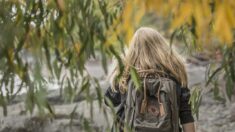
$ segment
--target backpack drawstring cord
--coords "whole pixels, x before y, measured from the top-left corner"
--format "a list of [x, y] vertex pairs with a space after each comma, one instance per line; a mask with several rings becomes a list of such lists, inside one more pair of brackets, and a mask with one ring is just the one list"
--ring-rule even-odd
[[148, 74], [146, 74], [144, 78], [144, 99], [142, 100], [140, 112], [141, 114], [145, 113], [147, 106], [147, 99], [146, 95], [147, 97], [146, 83], [146, 79]]

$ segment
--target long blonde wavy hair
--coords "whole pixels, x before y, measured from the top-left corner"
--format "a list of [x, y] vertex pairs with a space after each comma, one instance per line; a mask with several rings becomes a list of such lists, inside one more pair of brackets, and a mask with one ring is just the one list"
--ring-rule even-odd
[[187, 87], [187, 76], [184, 64], [182, 59], [180, 55], [171, 47], [163, 36], [157, 31], [151, 28], [145, 27], [140, 27], [135, 33], [132, 39], [126, 54], [123, 57], [124, 68], [124, 72], [118, 82], [114, 79], [120, 72], [118, 67], [118, 63], [112, 74], [113, 78], [112, 83], [112, 88], [115, 92], [115, 87], [118, 83], [118, 87], [121, 92], [124, 93], [127, 91], [127, 84], [128, 78], [130, 75], [130, 67], [133, 67], [137, 69], [142, 70], [155, 69], [155, 70], [169, 74], [180, 83], [182, 87]]

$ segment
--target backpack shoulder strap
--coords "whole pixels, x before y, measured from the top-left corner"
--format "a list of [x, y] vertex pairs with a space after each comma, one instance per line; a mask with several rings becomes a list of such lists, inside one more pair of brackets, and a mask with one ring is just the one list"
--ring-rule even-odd
[[178, 132], [179, 130], [179, 111], [178, 113], [179, 109], [178, 102], [177, 93], [177, 89], [176, 91], [177, 86], [176, 82], [170, 79], [169, 79], [165, 81], [163, 81], [163, 85], [165, 85], [161, 88], [166, 92], [167, 92], [168, 96], [170, 100], [172, 113], [172, 122], [173, 122], [172, 124], [174, 128], [175, 132]]

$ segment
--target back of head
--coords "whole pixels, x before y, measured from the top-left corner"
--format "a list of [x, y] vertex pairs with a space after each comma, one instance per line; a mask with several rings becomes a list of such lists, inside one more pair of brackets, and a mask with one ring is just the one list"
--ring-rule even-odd
[[187, 85], [187, 76], [185, 68], [183, 61], [178, 53], [169, 45], [164, 37], [157, 31], [151, 28], [145, 27], [140, 27], [135, 33], [131, 41], [130, 46], [124, 58], [125, 71], [119, 83], [121, 85], [120, 90], [124, 92], [128, 88], [125, 86], [130, 71], [130, 67], [134, 67], [138, 70], [143, 70], [154, 69], [160, 72], [164, 72], [168, 74], [169, 74], [180, 83], [184, 87], [188, 86]]

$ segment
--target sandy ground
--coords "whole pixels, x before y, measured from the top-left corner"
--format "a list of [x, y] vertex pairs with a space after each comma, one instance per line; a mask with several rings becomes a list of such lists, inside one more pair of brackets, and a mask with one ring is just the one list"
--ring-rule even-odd
[[[197, 132], [235, 132], [235, 122], [231, 122], [230, 117], [230, 111], [231, 107], [213, 99], [213, 95], [211, 91], [207, 90], [203, 96], [201, 104], [199, 111], [199, 119], [195, 121], [197, 129]], [[59, 132], [63, 130], [67, 132], [67, 128], [65, 124], [71, 121], [68, 114], [73, 110], [74, 106], [78, 105], [76, 112], [87, 117], [91, 116], [89, 110], [90, 106], [85, 103], [87, 102], [82, 101], [77, 103], [69, 104], [57, 104], [53, 106], [55, 110], [61, 117], [55, 120], [54, 123], [50, 123], [44, 126], [48, 132]], [[0, 108], [0, 128], [0, 132], [14, 132], [9, 129], [3, 129], [6, 131], [1, 131], [5, 126], [3, 125], [13, 127], [11, 126], [22, 128], [20, 127], [25, 126], [25, 122], [29, 124], [27, 119], [33, 116], [22, 116], [22, 112], [24, 111], [24, 105], [21, 101], [21, 103], [15, 104], [8, 107], [9, 115], [8, 117], [3, 117], [2, 112], [2, 108]], [[206, 71], [206, 67], [204, 66], [189, 64], [187, 64], [187, 71], [189, 79], [189, 89], [195, 85], [201, 86], [202, 89], [208, 89], [204, 87], [204, 85], [206, 76], [205, 75]], [[93, 76], [99, 79], [104, 91], [108, 86], [107, 75], [105, 75], [100, 63], [96, 61], [91, 61], [87, 63], [86, 67], [91, 76]], [[111, 118], [109, 115], [109, 122], [105, 121], [104, 115], [102, 115], [102, 110], [98, 109], [98, 101], [94, 101], [94, 107], [93, 111], [94, 121], [96, 126], [106, 126], [112, 122], [110, 119]], [[74, 131], [80, 127], [75, 125]], [[111, 63], [108, 69], [112, 69]]]

